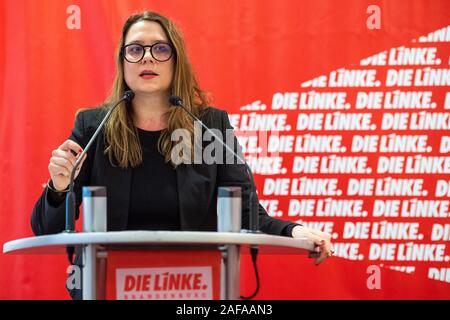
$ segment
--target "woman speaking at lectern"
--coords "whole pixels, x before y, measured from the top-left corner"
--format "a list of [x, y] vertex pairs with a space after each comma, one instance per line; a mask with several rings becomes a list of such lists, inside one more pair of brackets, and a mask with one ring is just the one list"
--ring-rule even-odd
[[[224, 138], [226, 129], [232, 129], [225, 111], [209, 107], [204, 92], [200, 89], [187, 56], [183, 39], [176, 27], [169, 19], [156, 13], [144, 12], [129, 17], [124, 25], [116, 58], [117, 71], [110, 95], [102, 106], [78, 112], [73, 130], [69, 138], [52, 152], [48, 168], [50, 176], [47, 186], [34, 207], [31, 220], [33, 232], [38, 235], [59, 233], [65, 229], [65, 198], [73, 165], [92, 136], [112, 103], [119, 100], [128, 89], [135, 93], [135, 99], [118, 105], [94, 142], [75, 173], [76, 213], [81, 202], [81, 187], [91, 185], [106, 186], [107, 194], [108, 231], [131, 230], [178, 230], [217, 231], [217, 188], [222, 185], [242, 186], [242, 228], [248, 228], [249, 216], [249, 192], [255, 188], [243, 164], [198, 164], [180, 163], [174, 157], [177, 141], [171, 141], [171, 134], [180, 128], [193, 135], [195, 122], [186, 111], [169, 103], [169, 96], [174, 95], [180, 97], [184, 106], [201, 119], [207, 127], [222, 131]], [[261, 231], [269, 234], [309, 238], [317, 245], [316, 264], [320, 263], [332, 254], [329, 235], [291, 222], [270, 217], [258, 202], [259, 226]]]

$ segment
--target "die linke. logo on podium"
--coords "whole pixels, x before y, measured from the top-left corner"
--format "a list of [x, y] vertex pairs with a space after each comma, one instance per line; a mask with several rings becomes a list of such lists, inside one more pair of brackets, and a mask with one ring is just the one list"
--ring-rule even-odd
[[116, 270], [116, 298], [123, 300], [157, 300], [186, 299], [195, 300], [199, 299], [203, 300], [208, 299], [212, 300], [213, 296], [212, 279], [212, 268], [207, 266], [203, 267], [179, 267], [157, 268], [128, 268]]

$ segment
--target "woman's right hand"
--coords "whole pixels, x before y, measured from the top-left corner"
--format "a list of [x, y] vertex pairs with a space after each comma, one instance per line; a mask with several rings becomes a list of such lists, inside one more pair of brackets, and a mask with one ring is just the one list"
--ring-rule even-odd
[[[81, 146], [75, 142], [71, 140], [66, 140], [65, 142], [52, 152], [52, 156], [48, 167], [53, 186], [56, 190], [61, 191], [67, 189], [70, 182], [70, 176], [74, 167], [75, 163], [82, 152]], [[86, 158], [87, 153], [84, 158], [78, 167], [75, 174], [75, 178], [77, 177], [84, 162]]]
[[292, 237], [297, 238], [306, 238], [312, 241], [316, 247], [315, 246], [315, 251], [311, 252], [309, 256], [311, 258], [315, 258], [315, 264], [318, 265], [325, 260], [330, 257], [334, 254], [334, 250], [331, 241], [331, 235], [327, 233], [323, 232], [310, 228], [303, 226], [299, 225], [292, 228]]

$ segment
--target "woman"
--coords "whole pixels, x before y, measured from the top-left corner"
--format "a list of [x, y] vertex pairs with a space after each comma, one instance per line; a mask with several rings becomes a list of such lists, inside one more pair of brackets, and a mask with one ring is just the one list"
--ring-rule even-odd
[[[173, 157], [177, 141], [171, 141], [171, 134], [178, 129], [183, 129], [190, 133], [194, 133], [194, 122], [184, 110], [170, 105], [169, 98], [173, 94], [181, 97], [185, 106], [202, 119], [206, 126], [223, 131], [231, 128], [226, 112], [207, 106], [205, 95], [199, 87], [187, 57], [183, 40], [180, 33], [171, 21], [157, 13], [146, 12], [129, 17], [124, 26], [117, 56], [117, 72], [111, 93], [103, 106], [79, 112], [71, 136], [53, 152], [48, 168], [50, 175], [49, 183], [33, 209], [32, 218], [32, 228], [36, 235], [60, 233], [65, 227], [65, 196], [73, 166], [111, 104], [121, 98], [126, 90], [134, 90], [135, 98], [129, 103], [123, 103], [116, 108], [76, 173], [75, 189], [77, 196], [77, 211], [81, 200], [81, 187], [91, 185], [107, 186], [108, 196], [108, 230], [192, 230], [205, 231], [216, 230], [217, 186], [222, 185], [237, 185], [243, 188], [243, 227], [248, 226], [248, 193], [255, 187], [250, 181], [242, 164], [179, 164]], [[272, 234], [296, 237], [308, 237], [317, 244], [316, 265], [332, 255], [330, 235], [287, 221], [271, 218], [259, 204], [259, 223], [261, 231]]]

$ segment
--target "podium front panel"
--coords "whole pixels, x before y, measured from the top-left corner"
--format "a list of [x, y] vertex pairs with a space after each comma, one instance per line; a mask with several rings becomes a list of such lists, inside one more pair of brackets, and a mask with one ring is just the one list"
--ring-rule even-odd
[[203, 300], [220, 299], [220, 283], [221, 255], [219, 250], [204, 249], [186, 250], [175, 249], [169, 250], [129, 250], [125, 251], [115, 250], [107, 251], [106, 299], [113, 300]]

